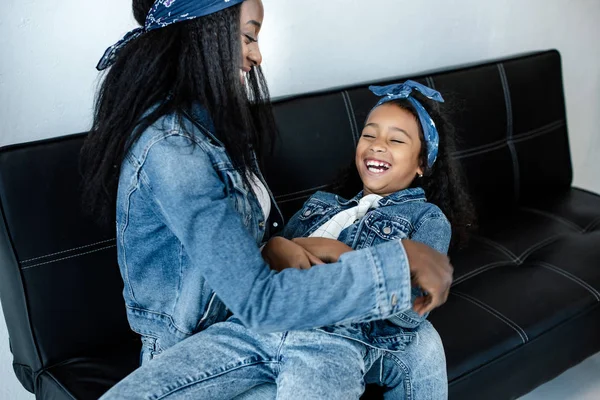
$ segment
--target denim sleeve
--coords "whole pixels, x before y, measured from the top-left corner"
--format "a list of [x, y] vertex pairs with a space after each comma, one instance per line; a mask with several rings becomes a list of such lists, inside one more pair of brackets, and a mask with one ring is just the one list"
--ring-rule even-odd
[[146, 146], [138, 172], [140, 189], [146, 193], [157, 215], [182, 243], [195, 267], [200, 269], [207, 282], [226, 305], [247, 327], [264, 332], [305, 329], [351, 321], [362, 322], [386, 318], [411, 306], [410, 273], [406, 254], [401, 242], [394, 241], [359, 251], [343, 254], [338, 263], [318, 266], [308, 270], [287, 269], [279, 273], [270, 270], [263, 260], [254, 239], [243, 225], [241, 217], [227, 198], [224, 184], [213, 164], [206, 146], [210, 145], [198, 139], [192, 139], [176, 132], [172, 132]]

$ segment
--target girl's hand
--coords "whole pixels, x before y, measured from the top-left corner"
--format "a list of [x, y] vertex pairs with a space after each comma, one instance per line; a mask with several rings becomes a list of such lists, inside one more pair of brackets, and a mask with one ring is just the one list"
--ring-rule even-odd
[[309, 252], [313, 254], [321, 260], [327, 263], [336, 263], [341, 255], [347, 252], [353, 251], [353, 249], [345, 244], [335, 239], [321, 238], [314, 238], [308, 237], [306, 238], [296, 238], [292, 239], [293, 242], [301, 246]]
[[282, 237], [273, 237], [267, 242], [262, 251], [263, 258], [269, 265], [272, 270], [281, 271], [288, 268], [309, 269], [315, 265], [324, 264], [323, 261], [301, 246], [293, 242]]

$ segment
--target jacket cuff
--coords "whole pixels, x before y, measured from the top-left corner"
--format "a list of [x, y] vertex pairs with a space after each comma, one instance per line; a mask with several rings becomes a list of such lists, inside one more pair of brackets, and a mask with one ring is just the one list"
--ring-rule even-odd
[[377, 297], [377, 304], [380, 315], [380, 319], [386, 319], [397, 313], [407, 311], [412, 307], [411, 294], [411, 280], [410, 271], [407, 254], [401, 241], [394, 241], [388, 243], [370, 248], [372, 253], [375, 284]]

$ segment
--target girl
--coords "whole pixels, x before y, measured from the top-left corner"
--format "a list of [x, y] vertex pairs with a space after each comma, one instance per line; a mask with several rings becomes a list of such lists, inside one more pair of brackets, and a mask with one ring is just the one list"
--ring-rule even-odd
[[[274, 127], [266, 85], [260, 69], [262, 58], [257, 40], [264, 17], [261, 0], [133, 0], [133, 12], [140, 26], [107, 50], [97, 69], [109, 68], [97, 98], [93, 127], [81, 153], [89, 208], [108, 221], [116, 220], [118, 262], [125, 286], [123, 291], [129, 324], [142, 338], [141, 363], [168, 355], [177, 344], [186, 349], [182, 363], [195, 357], [194, 363], [204, 358], [194, 347], [196, 334], [225, 319], [230, 309], [246, 326], [265, 332], [306, 329], [352, 321], [359, 322], [387, 318], [411, 306], [411, 273], [427, 293], [430, 301], [422, 311], [429, 311], [445, 302], [453, 273], [447, 257], [417, 241], [394, 241], [343, 255], [337, 263], [309, 270], [287, 269], [277, 275], [264, 261], [258, 247], [284, 224], [258, 167], [261, 155], [254, 152], [269, 143]], [[149, 379], [161, 383], [161, 391], [181, 385], [176, 361]], [[308, 259], [307, 251], [292, 241], [287, 246]]]
[[[456, 224], [457, 238], [464, 238], [467, 226], [471, 219], [469, 199], [462, 188], [457, 169], [448, 155], [452, 145], [452, 133], [447, 123], [440, 119], [440, 134], [428, 112], [412, 91], [418, 91], [430, 99], [444, 101], [438, 92], [412, 81], [403, 84], [371, 88], [374, 93], [383, 97], [369, 115], [356, 149], [355, 164], [364, 189], [351, 200], [346, 201], [333, 194], [321, 192], [314, 194], [292, 218], [281, 236], [272, 238], [262, 252], [273, 269], [284, 271], [289, 265], [278, 263], [289, 238], [313, 255], [334, 263], [344, 253], [394, 240], [415, 239], [445, 253], [450, 245], [451, 229], [444, 210]], [[414, 310], [405, 310], [385, 320], [329, 326], [314, 330], [261, 334], [247, 329], [235, 316], [196, 335], [194, 350], [203, 355], [203, 359], [178, 366], [180, 376], [195, 377], [193, 385], [169, 396], [175, 398], [226, 399], [265, 383], [277, 383], [276, 397], [282, 399], [358, 399], [363, 392], [364, 380], [386, 386], [385, 399], [443, 399], [447, 397], [447, 380], [444, 353], [434, 329], [421, 312], [426, 298], [420, 289], [413, 287]], [[114, 397], [131, 395], [135, 387], [151, 375], [186, 355], [179, 350], [153, 361], [145, 372], [137, 375], [136, 380], [118, 385]], [[440, 207], [426, 201], [426, 190], [422, 187], [435, 188], [427, 193]], [[316, 266], [313, 270], [326, 269], [330, 266]], [[425, 361], [427, 368], [415, 367]]]

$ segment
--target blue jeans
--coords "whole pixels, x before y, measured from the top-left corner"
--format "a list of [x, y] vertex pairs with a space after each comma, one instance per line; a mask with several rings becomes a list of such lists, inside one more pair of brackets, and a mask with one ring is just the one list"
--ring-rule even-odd
[[281, 333], [259, 334], [249, 330], [233, 318], [226, 322], [216, 324], [168, 349], [135, 371], [103, 396], [101, 400], [122, 399], [162, 399], [177, 400], [200, 399], [338, 399], [342, 400], [359, 399], [363, 392], [365, 383], [376, 383], [386, 387], [385, 399], [447, 399], [447, 381], [444, 351], [439, 335], [427, 320], [418, 329], [418, 339], [412, 342], [402, 352], [391, 352], [368, 347], [358, 342], [316, 330], [292, 331]]

